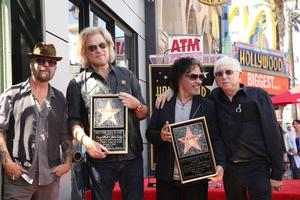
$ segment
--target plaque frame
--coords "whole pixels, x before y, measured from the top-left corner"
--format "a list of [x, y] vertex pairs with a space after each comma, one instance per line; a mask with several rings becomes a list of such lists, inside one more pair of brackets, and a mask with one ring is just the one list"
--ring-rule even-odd
[[[90, 119], [90, 136], [94, 141], [98, 142], [107, 148], [108, 148], [109, 154], [128, 154], [128, 108], [125, 107], [120, 99], [119, 100], [118, 94], [98, 94], [91, 96]], [[102, 112], [116, 112], [110, 116], [106, 116], [103, 122], [101, 123], [103, 116]], [[112, 136], [118, 137], [113, 139]], [[96, 110], [101, 109], [101, 112]], [[108, 136], [106, 138], [102, 136]], [[108, 146], [111, 145], [111, 147]]]
[[[149, 116], [151, 116], [155, 107], [155, 101], [158, 96], [169, 88], [169, 79], [168, 77], [169, 73], [169, 69], [171, 66], [171, 64], [149, 64], [149, 68], [148, 72], [149, 76], [149, 86], [148, 90], [149, 98]], [[213, 85], [214, 78], [213, 73], [213, 63], [206, 61], [202, 64], [202, 70], [203, 70], [208, 73], [207, 78], [202, 84], [200, 91], [201, 96], [206, 96], [208, 95], [210, 91], [209, 89], [205, 87], [205, 85], [209, 86]], [[149, 150], [149, 161], [148, 166], [149, 164], [149, 171], [147, 172], [154, 174], [156, 166], [156, 150], [155, 145], [151, 144], [150, 143], [148, 148]]]
[[[169, 128], [171, 135], [172, 140], [172, 144], [174, 151], [176, 163], [177, 165], [181, 183], [183, 184], [212, 177], [216, 175], [216, 163], [210, 138], [205, 117], [201, 117], [193, 119], [184, 121], [176, 123], [170, 124]], [[197, 169], [202, 171], [198, 173]], [[186, 146], [188, 147], [186, 150]]]

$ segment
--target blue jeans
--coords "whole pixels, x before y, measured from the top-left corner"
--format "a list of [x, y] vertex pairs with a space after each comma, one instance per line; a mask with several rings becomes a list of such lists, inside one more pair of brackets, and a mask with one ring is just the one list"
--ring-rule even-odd
[[90, 177], [92, 185], [92, 200], [112, 200], [112, 192], [116, 182], [118, 179], [121, 190], [122, 200], [144, 200], [144, 189], [143, 166], [143, 160], [141, 155], [137, 159], [131, 160], [122, 161], [102, 162], [91, 162], [90, 171]]

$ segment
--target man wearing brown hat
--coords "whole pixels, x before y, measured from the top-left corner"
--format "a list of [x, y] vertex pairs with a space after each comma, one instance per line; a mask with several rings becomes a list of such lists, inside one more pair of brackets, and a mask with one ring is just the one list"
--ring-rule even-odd
[[[63, 58], [56, 56], [56, 51], [53, 44], [47, 44], [40, 42], [34, 48], [32, 53], [28, 53], [28, 57], [31, 61], [29, 66], [31, 73], [30, 77], [24, 82], [12, 86], [0, 95], [0, 158], [5, 171], [4, 180], [4, 190], [3, 199], [33, 200], [53, 200], [58, 199], [60, 177], [70, 169], [72, 157], [71, 142], [71, 136], [68, 131], [67, 126], [67, 119], [66, 100], [61, 92], [49, 84], [55, 73], [57, 66], [57, 62]], [[64, 155], [61, 161], [60, 154], [60, 147]]]

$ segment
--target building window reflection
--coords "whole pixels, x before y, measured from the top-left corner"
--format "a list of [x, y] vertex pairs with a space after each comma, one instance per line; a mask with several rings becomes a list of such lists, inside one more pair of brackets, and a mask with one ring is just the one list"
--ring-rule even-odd
[[69, 59], [70, 71], [73, 76], [74, 76], [79, 73], [81, 67], [77, 54], [76, 46], [79, 33], [79, 8], [75, 5], [73, 3], [69, 2], [68, 5], [69, 14], [68, 12], [69, 25], [68, 27], [69, 45], [70, 49], [69, 50]]

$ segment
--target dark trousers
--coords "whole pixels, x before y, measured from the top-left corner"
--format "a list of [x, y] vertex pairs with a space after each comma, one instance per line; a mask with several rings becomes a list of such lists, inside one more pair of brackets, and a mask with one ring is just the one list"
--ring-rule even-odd
[[92, 185], [92, 200], [112, 200], [112, 192], [116, 181], [119, 180], [120, 188], [121, 188], [122, 200], [143, 200], [144, 196], [144, 191], [143, 168], [143, 162], [142, 155], [136, 159], [125, 161], [101, 162], [91, 162], [90, 171], [90, 177]]
[[226, 170], [225, 168], [223, 179], [226, 197], [227, 197], [227, 200], [247, 200], [247, 193], [251, 200], [271, 200], [271, 193], [270, 172], [270, 168], [267, 161], [261, 160], [257, 160], [255, 161], [246, 162], [240, 163], [233, 163], [231, 162], [227, 163]]
[[179, 181], [168, 181], [158, 180], [157, 178], [157, 189], [156, 194], [157, 200], [165, 200], [169, 199], [176, 200], [207, 200], [208, 198], [208, 185], [207, 181], [200, 181], [193, 183], [182, 184], [181, 185]]
[[13, 180], [5, 175], [4, 176], [4, 177], [3, 200], [58, 200], [59, 198], [60, 177], [56, 177], [58, 178], [53, 182], [48, 185], [39, 185], [38, 176], [36, 176], [32, 185], [27, 182], [21, 177], [20, 177], [15, 180]]
[[297, 169], [296, 163], [295, 162], [294, 157], [293, 155], [289, 155], [290, 162], [290, 166], [292, 170], [293, 178], [294, 179], [300, 179], [300, 169]]

